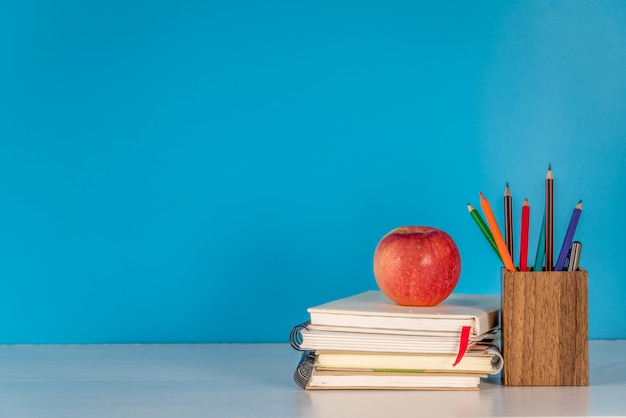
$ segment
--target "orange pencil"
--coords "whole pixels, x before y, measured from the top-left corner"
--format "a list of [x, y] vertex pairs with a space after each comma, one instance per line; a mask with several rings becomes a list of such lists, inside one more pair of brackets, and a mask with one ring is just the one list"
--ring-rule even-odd
[[519, 267], [519, 271], [527, 271], [528, 265], [528, 242], [529, 226], [530, 208], [529, 204], [528, 199], [525, 199], [522, 206], [521, 223], [521, 230]]
[[489, 203], [485, 197], [480, 191], [480, 203], [488, 223], [505, 267], [509, 271], [516, 271], [515, 267], [502, 236], [496, 220]]
[[551, 163], [549, 166], [545, 182], [545, 202], [546, 206], [545, 235], [545, 271], [553, 271], [554, 267], [554, 233], [553, 229], [554, 225], [554, 181], [551, 167]]
[[504, 208], [505, 230], [505, 242], [510, 255], [514, 259], [513, 228], [513, 217], [512, 208], [513, 204], [512, 199], [508, 183], [507, 182], [504, 194]]

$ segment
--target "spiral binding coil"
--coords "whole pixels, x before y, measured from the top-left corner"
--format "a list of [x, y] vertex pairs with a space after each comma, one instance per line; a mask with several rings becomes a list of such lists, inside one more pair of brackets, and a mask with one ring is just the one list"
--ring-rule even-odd
[[290, 335], [290, 343], [293, 348], [299, 351], [302, 351], [300, 347], [302, 343], [302, 336], [300, 331], [304, 328], [306, 328], [310, 321], [306, 321], [306, 322], [300, 324], [292, 328]]
[[314, 368], [315, 360], [315, 353], [312, 351], [304, 351], [294, 373], [294, 378], [295, 382], [300, 388], [305, 389], [312, 374]]

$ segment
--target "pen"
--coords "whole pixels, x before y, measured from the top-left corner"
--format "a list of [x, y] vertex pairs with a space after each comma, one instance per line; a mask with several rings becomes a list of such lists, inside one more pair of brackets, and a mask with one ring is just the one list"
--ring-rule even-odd
[[470, 215], [474, 220], [478, 227], [481, 231], [496, 254], [501, 261], [502, 259], [498, 250], [492, 234], [477, 210], [473, 206], [468, 203], [467, 205], [468, 211]]
[[486, 218], [489, 225], [497, 247], [505, 267], [509, 271], [513, 272], [516, 270], [511, 258], [510, 254], [509, 254], [503, 239], [499, 228], [488, 201], [480, 191], [480, 203]]
[[551, 167], [551, 163], [549, 166], [545, 182], [545, 202], [546, 206], [545, 219], [545, 263], [546, 271], [553, 271], [554, 264], [553, 263], [554, 252], [553, 245], [554, 238], [553, 234], [554, 220], [554, 181]]
[[556, 271], [560, 271], [564, 270], [565, 260], [567, 256], [568, 251], [570, 248], [577, 225], [579, 219], [582, 211], [582, 200], [575, 206], [562, 246], [554, 270]]
[[521, 223], [521, 229], [519, 267], [519, 271], [527, 271], [528, 267], [528, 238], [529, 228], [530, 208], [529, 204], [528, 199], [525, 199], [522, 206]]
[[569, 260], [568, 271], [574, 271], [578, 270], [582, 246], [580, 242], [576, 241], [574, 241], [571, 246], [570, 256]]

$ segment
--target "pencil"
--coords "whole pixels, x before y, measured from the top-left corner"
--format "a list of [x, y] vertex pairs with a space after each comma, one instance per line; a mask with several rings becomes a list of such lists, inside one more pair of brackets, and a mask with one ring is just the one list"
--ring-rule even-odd
[[514, 256], [513, 233], [513, 223], [512, 202], [512, 198], [509, 187], [508, 182], [506, 184], [504, 195], [504, 208], [505, 230], [505, 240], [508, 252], [513, 259]]
[[545, 221], [546, 217], [545, 212], [544, 214], [540, 230], [540, 233], [535, 260], [534, 271], [539, 272], [543, 270], [544, 263], [545, 257]]
[[545, 265], [546, 271], [553, 271], [554, 265], [554, 238], [553, 234], [554, 222], [554, 181], [551, 167], [551, 163], [549, 166], [545, 182], [545, 201], [546, 207], [545, 230]]
[[499, 228], [488, 201], [480, 191], [480, 203], [486, 218], [489, 225], [497, 247], [505, 267], [509, 271], [515, 271], [515, 267], [503, 239]]
[[530, 208], [528, 200], [529, 199], [525, 199], [522, 206], [521, 217], [520, 245], [519, 268], [520, 271], [527, 271], [528, 267], [528, 238], [529, 228]]
[[492, 234], [488, 227], [479, 213], [472, 205], [468, 203], [467, 205], [468, 211], [470, 215], [474, 220], [478, 227], [481, 231], [496, 254], [501, 261], [502, 259], [498, 250]]
[[565, 261], [567, 257], [568, 252], [572, 243], [577, 224], [581, 214], [582, 210], [582, 200], [575, 206], [562, 246], [555, 267], [555, 271], [560, 271], [564, 270], [565, 265]]

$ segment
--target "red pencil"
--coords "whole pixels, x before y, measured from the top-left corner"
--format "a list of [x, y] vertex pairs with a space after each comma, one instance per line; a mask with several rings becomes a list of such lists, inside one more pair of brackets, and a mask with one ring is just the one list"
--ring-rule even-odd
[[520, 248], [519, 271], [527, 271], [528, 263], [528, 242], [529, 226], [530, 208], [529, 204], [528, 199], [525, 199], [522, 206], [521, 219], [521, 231]]

